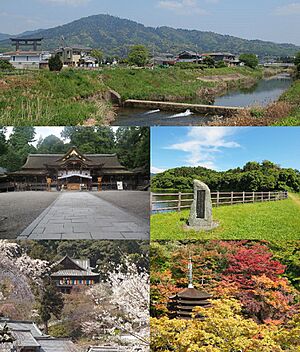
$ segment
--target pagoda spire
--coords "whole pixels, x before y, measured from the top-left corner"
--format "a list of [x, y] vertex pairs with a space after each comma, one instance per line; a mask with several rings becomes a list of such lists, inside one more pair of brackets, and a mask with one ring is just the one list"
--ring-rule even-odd
[[193, 281], [193, 265], [191, 256], [190, 255], [188, 267], [189, 275], [189, 283], [188, 287], [189, 289], [193, 289], [194, 288]]

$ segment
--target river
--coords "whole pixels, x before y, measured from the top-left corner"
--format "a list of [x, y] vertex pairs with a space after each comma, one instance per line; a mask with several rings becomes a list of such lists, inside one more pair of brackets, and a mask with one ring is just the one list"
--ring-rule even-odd
[[[229, 92], [226, 95], [216, 98], [213, 105], [220, 106], [242, 107], [261, 106], [266, 106], [275, 101], [289, 88], [292, 83], [292, 78], [286, 74], [282, 74], [271, 78], [261, 80], [253, 87], [249, 89], [241, 89]], [[213, 117], [202, 116], [198, 114], [194, 114], [189, 111], [183, 111], [181, 114], [156, 110], [151, 111], [147, 111], [139, 109], [128, 109], [120, 109], [117, 118], [112, 125], [119, 126], [166, 126], [173, 125], [177, 126], [184, 125], [195, 126], [200, 125], [204, 125], [211, 121]]]

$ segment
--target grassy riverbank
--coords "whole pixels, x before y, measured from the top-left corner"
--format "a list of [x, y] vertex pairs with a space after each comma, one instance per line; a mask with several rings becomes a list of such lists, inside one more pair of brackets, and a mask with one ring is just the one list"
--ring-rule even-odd
[[220, 223], [220, 228], [210, 232], [203, 232], [185, 231], [183, 228], [187, 221], [189, 216], [189, 211], [183, 211], [179, 213], [157, 214], [151, 216], [151, 236], [152, 240], [168, 240], [207, 239], [238, 240], [248, 239], [257, 240], [300, 240], [300, 200], [299, 195], [294, 195], [289, 200], [275, 202], [228, 206], [213, 209], [214, 219]]
[[89, 119], [94, 123], [99, 123], [103, 122], [103, 117], [108, 116], [112, 114], [111, 107], [106, 103], [102, 97], [107, 90], [98, 72], [65, 70], [57, 73], [47, 71], [27, 72], [23, 74], [18, 73], [7, 75], [0, 73], [0, 124], [5, 125], [73, 125], [89, 123]]
[[300, 126], [300, 80], [296, 80], [293, 84], [289, 89], [288, 91], [284, 93], [280, 99], [280, 101], [285, 103], [289, 105], [291, 111], [287, 114], [289, 115], [285, 117], [275, 124], [278, 126]]
[[206, 103], [213, 99], [215, 96], [225, 94], [228, 89], [251, 86], [263, 77], [263, 71], [259, 69], [253, 70], [245, 67], [209, 69], [202, 70], [198, 69], [183, 69], [175, 68], [157, 68], [153, 70], [145, 69], [132, 69], [120, 68], [104, 70], [104, 82], [110, 87], [120, 93], [123, 99], [159, 100], [160, 101], [185, 102], [196, 101], [200, 103]]
[[244, 67], [229, 68], [225, 68], [200, 70], [173, 68], [164, 69], [158, 68], [154, 70], [146, 69], [113, 68], [96, 71], [66, 69], [59, 73], [46, 71], [14, 72], [10, 74], [0, 74], [0, 125], [51, 125], [106, 124], [114, 119], [114, 112], [112, 106], [103, 99], [110, 87], [120, 93], [123, 99], [152, 99], [164, 101], [170, 101], [207, 103], [215, 97], [226, 93], [228, 89], [251, 86], [261, 79], [266, 72], [261, 69], [254, 70]]

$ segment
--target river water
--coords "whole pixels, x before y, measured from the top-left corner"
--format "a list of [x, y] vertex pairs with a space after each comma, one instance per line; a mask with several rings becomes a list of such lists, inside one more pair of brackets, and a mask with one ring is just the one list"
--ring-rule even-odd
[[[221, 97], [217, 97], [213, 105], [220, 106], [242, 107], [261, 106], [266, 106], [275, 101], [289, 88], [292, 83], [292, 79], [289, 75], [283, 74], [268, 79], [264, 79], [260, 81], [253, 87], [249, 89], [240, 89], [235, 91], [229, 92], [225, 95]], [[213, 119], [212, 117], [202, 116], [198, 114], [193, 114], [188, 111], [182, 111], [182, 113], [176, 113], [160, 111], [159, 110], [147, 111], [140, 109], [120, 109], [117, 118], [112, 125], [119, 126], [166, 126], [173, 125], [178, 126], [182, 125], [189, 126], [205, 125]]]

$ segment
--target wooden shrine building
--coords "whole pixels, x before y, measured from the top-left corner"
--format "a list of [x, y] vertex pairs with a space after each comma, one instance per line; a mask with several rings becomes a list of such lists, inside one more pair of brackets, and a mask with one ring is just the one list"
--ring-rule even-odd
[[77, 147], [73, 147], [65, 154], [30, 154], [25, 164], [20, 171], [9, 174], [9, 181], [13, 182], [17, 190], [52, 190], [50, 189], [77, 191], [82, 190], [90, 191], [113, 190], [117, 190], [121, 183], [123, 190], [136, 190], [149, 182], [149, 173], [145, 171], [144, 175], [140, 171], [131, 171], [122, 166], [116, 154], [83, 154]]
[[82, 287], [87, 286], [92, 286], [99, 283], [100, 278], [100, 274], [93, 272], [94, 268], [91, 268], [89, 259], [73, 259], [67, 256], [61, 260], [56, 263], [53, 267], [51, 277], [55, 282], [58, 290], [65, 294], [70, 294], [73, 289]]
[[[210, 306], [209, 300], [213, 297], [206, 292], [195, 289], [193, 284], [192, 267], [192, 262], [190, 259], [189, 268], [189, 284], [188, 288], [184, 290], [169, 298], [170, 300], [168, 307], [169, 311], [169, 315], [171, 319], [186, 319], [184, 320], [192, 319], [192, 316], [196, 307], [206, 308]], [[195, 318], [201, 319], [201, 315]]]

